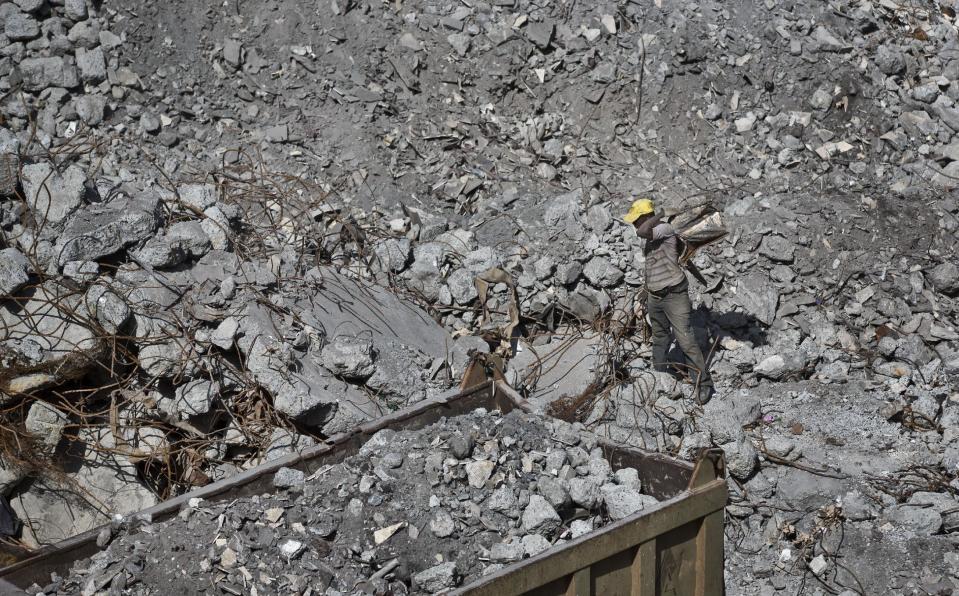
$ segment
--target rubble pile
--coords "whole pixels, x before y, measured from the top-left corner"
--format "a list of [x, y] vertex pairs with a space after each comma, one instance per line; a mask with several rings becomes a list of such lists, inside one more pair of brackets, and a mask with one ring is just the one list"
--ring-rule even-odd
[[[339, 271], [337, 255], [327, 252], [360, 226], [341, 221], [320, 190], [297, 199], [295, 179], [261, 170], [231, 168], [219, 179], [184, 177], [178, 182], [110, 165], [125, 159], [122, 140], [118, 101], [128, 108], [135, 106], [136, 74], [116, 61], [122, 37], [109, 29], [114, 9], [78, 3], [25, 2], [0, 4], [5, 22], [1, 151], [14, 176], [2, 199], [0, 385], [5, 434], [0, 451], [0, 496], [7, 497], [24, 526], [22, 539], [30, 546], [58, 541], [196, 486], [207, 484], [447, 389], [464, 368], [468, 355], [425, 310], [385, 289]], [[154, 130], [144, 114], [143, 127]]]
[[103, 529], [99, 542], [108, 548], [88, 559], [77, 562], [70, 575], [31, 591], [48, 595], [84, 593], [138, 594], [191, 593], [201, 586], [213, 593], [302, 593], [307, 587], [320, 594], [390, 593], [401, 594], [435, 593], [466, 584], [507, 565], [549, 549], [658, 503], [657, 499], [643, 492], [638, 472], [632, 468], [612, 469], [592, 435], [561, 421], [551, 421], [516, 411], [505, 415], [479, 409], [471, 414], [443, 420], [418, 431], [381, 430], [344, 462], [324, 466], [309, 476], [297, 470], [282, 467], [272, 479], [277, 492], [216, 505], [197, 499], [167, 523], [134, 517]]
[[[19, 0], [0, 4], [0, 293], [0, 397], [4, 426], [35, 446], [30, 457], [0, 448], [0, 493], [9, 496], [30, 540], [50, 542], [316, 440], [450, 386], [476, 351], [507, 356], [507, 377], [538, 408], [579, 422], [614, 441], [689, 457], [714, 444], [726, 452], [734, 501], [728, 512], [727, 592], [748, 594], [793, 593], [814, 582], [830, 593], [934, 593], [959, 584], [955, 531], [959, 349], [958, 189], [959, 71], [956, 8], [944, 0], [903, 3], [887, 0], [597, 3], [514, 0], [463, 3], [275, 0], [257, 3]], [[633, 197], [648, 194], [669, 214], [709, 202], [720, 209], [732, 234], [694, 257], [708, 284], [691, 284], [697, 326], [718, 393], [705, 408], [695, 407], [675, 375], [650, 371], [648, 350], [627, 322], [644, 285], [642, 243], [620, 217]], [[34, 474], [47, 461], [62, 459], [77, 502], [60, 506], [63, 478]]]

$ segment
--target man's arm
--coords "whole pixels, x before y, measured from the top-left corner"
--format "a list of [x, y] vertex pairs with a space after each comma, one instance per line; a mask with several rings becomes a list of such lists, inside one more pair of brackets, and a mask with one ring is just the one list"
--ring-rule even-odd
[[642, 238], [648, 240], [653, 240], [653, 228], [660, 223], [660, 216], [654, 216], [649, 218], [637, 227], [637, 235]]
[[657, 240], [671, 236], [676, 233], [674, 228], [669, 224], [661, 221], [661, 217], [655, 216], [642, 224], [637, 229], [637, 235], [646, 240]]

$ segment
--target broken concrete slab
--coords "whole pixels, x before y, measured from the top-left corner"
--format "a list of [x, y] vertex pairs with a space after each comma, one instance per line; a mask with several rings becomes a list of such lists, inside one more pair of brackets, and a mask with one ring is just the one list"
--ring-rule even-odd
[[122, 515], [142, 510], [158, 503], [157, 497], [137, 481], [137, 469], [122, 455], [110, 452], [117, 444], [108, 428], [83, 428], [78, 431], [79, 441], [71, 444], [65, 449], [63, 459], [66, 465], [76, 467], [75, 471], [67, 471], [67, 476], [82, 492], [65, 491], [51, 480], [35, 479], [27, 486], [19, 487], [11, 504], [20, 519], [25, 520], [25, 537], [29, 543], [38, 545], [55, 543], [105, 523], [115, 514]]
[[243, 335], [238, 344], [247, 358], [246, 365], [253, 378], [271, 394], [277, 410], [299, 422], [319, 429], [332, 419], [336, 411], [339, 398], [352, 391], [351, 387], [309, 358], [300, 357], [292, 351], [290, 346], [282, 341], [283, 334], [269, 310], [257, 304], [250, 304], [239, 319]]
[[549, 344], [534, 347], [524, 346], [526, 349], [510, 363], [511, 374], [515, 386], [523, 386], [523, 379], [536, 380], [535, 390], [530, 394], [529, 401], [538, 410], [543, 412], [550, 403], [563, 398], [574, 397], [582, 394], [595, 377], [594, 367], [600, 362], [597, 353], [602, 341], [601, 336], [597, 334], [593, 335], [564, 337], [558, 333]]
[[307, 322], [326, 335], [344, 334], [348, 333], [357, 336], [370, 336], [375, 351], [382, 353], [381, 345], [393, 341], [416, 349], [433, 358], [445, 358], [452, 341], [448, 333], [422, 309], [381, 287], [371, 285], [352, 279], [327, 267], [313, 269], [306, 274], [307, 279], [312, 285], [312, 296], [295, 302], [299, 311], [307, 313]]
[[69, 261], [95, 261], [112, 255], [125, 248], [150, 238], [160, 225], [161, 215], [159, 198], [155, 196], [143, 195], [136, 198], [119, 200], [100, 206], [91, 206], [81, 211], [68, 223], [63, 232], [58, 238], [55, 248], [58, 264], [62, 267]]

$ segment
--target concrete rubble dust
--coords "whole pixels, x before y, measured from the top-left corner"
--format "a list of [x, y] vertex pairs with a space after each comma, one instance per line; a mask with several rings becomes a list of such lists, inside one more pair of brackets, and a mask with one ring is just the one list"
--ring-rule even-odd
[[[454, 386], [476, 352], [507, 356], [506, 377], [535, 406], [618, 443], [693, 458], [703, 447], [722, 447], [730, 471], [726, 531], [726, 589], [728, 594], [948, 594], [959, 586], [959, 382], [959, 190], [959, 32], [951, 0], [589, 2], [513, 0], [464, 2], [337, 0], [150, 2], [143, 0], [19, 0], [0, 3], [0, 518], [5, 544], [34, 547], [63, 539], [316, 442]], [[649, 367], [649, 349], [628, 319], [643, 281], [642, 241], [620, 218], [634, 197], [649, 195], [670, 214], [708, 203], [719, 209], [732, 234], [694, 257], [708, 284], [691, 283], [696, 330], [716, 384], [716, 397], [703, 408], [690, 399], [693, 388]], [[102, 593], [135, 593], [136, 587], [105, 584]], [[405, 581], [398, 566], [377, 580]], [[308, 489], [318, 494], [331, 488], [315, 478]]]

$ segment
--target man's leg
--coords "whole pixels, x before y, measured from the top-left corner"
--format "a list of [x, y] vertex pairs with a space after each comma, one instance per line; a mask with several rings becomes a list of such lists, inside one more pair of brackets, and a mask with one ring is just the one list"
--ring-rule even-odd
[[669, 319], [663, 307], [663, 300], [648, 293], [647, 306], [651, 329], [652, 361], [655, 370], [666, 371], [668, 349], [671, 342], [669, 327]]
[[671, 326], [677, 342], [685, 355], [689, 366], [689, 376], [698, 386], [711, 388], [713, 383], [707, 367], [705, 359], [696, 339], [690, 323], [691, 303], [687, 288], [671, 292], [663, 302], [663, 309]]

